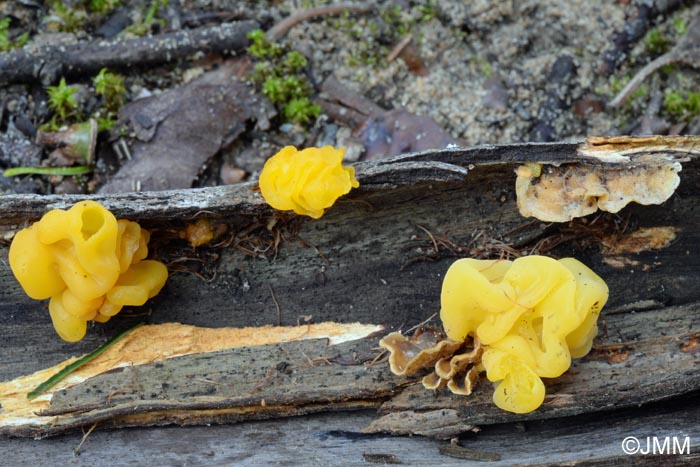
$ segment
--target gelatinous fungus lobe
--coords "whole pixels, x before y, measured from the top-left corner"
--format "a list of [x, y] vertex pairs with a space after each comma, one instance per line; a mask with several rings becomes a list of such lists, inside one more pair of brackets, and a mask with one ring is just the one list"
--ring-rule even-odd
[[490, 381], [497, 383], [493, 401], [502, 409], [518, 413], [530, 412], [542, 404], [546, 392], [541, 377], [551, 378], [560, 376], [569, 368], [572, 358], [581, 357], [589, 351], [597, 331], [597, 318], [608, 297], [608, 289], [603, 280], [587, 267], [573, 258], [555, 259], [542, 256], [527, 256], [512, 261], [460, 259], [449, 268], [443, 283], [441, 317], [448, 337], [458, 340], [474, 335], [484, 347], [482, 363]]
[[105, 322], [120, 311], [124, 305], [139, 306], [158, 293], [167, 279], [167, 269], [159, 261], [147, 260], [149, 233], [134, 222], [116, 219], [107, 209], [93, 201], [83, 201], [65, 211], [57, 209], [48, 212], [37, 222], [16, 234], [9, 251], [9, 260], [12, 271], [26, 293], [32, 298], [40, 300], [50, 298], [49, 310], [56, 332], [66, 341], [78, 341], [85, 335], [87, 320]]
[[423, 385], [429, 389], [447, 388], [455, 394], [470, 395], [479, 373], [485, 370], [487, 378], [496, 384], [493, 400], [501, 409], [517, 413], [532, 412], [544, 402], [545, 388], [541, 378], [557, 378], [570, 367], [571, 359], [584, 356], [590, 349], [597, 332], [597, 318], [608, 297], [608, 288], [601, 278], [574, 258], [555, 259], [542, 256], [528, 256], [513, 261], [461, 259], [452, 264], [443, 280], [440, 315], [447, 338], [442, 338], [433, 331], [428, 337], [419, 334], [410, 339], [394, 332], [380, 341], [380, 345], [391, 352], [390, 367], [395, 374], [410, 375], [423, 370], [434, 370], [423, 378]]
[[351, 189], [359, 186], [353, 167], [342, 165], [345, 149], [328, 146], [317, 148], [308, 148], [298, 151], [294, 146], [286, 146], [266, 162], [259, 180], [261, 194], [269, 205], [278, 210], [291, 210], [300, 215], [306, 215], [316, 219], [320, 218], [326, 209], [332, 206], [339, 197], [348, 193]]

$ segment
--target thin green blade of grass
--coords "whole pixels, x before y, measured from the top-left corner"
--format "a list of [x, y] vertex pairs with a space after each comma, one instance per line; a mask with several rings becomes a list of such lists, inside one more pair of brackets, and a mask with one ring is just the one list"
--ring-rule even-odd
[[80, 175], [92, 172], [95, 167], [85, 166], [76, 166], [74, 167], [22, 167], [10, 168], [3, 171], [3, 176], [8, 177], [23, 175], [58, 175], [65, 176]]
[[139, 324], [116, 335], [95, 350], [76, 361], [68, 365], [47, 380], [40, 384], [34, 389], [27, 394], [27, 398], [31, 400], [35, 398], [48, 389], [52, 387], [73, 372], [79, 368], [97, 357], [127, 335], [144, 324], [145, 323], [139, 323]]

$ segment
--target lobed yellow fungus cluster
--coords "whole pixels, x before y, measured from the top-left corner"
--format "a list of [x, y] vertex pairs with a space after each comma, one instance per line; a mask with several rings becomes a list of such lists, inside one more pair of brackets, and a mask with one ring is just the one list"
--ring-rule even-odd
[[332, 206], [339, 197], [358, 187], [359, 183], [355, 177], [354, 168], [341, 165], [346, 149], [327, 146], [319, 148], [308, 148], [298, 151], [294, 146], [286, 146], [266, 162], [259, 179], [259, 184], [262, 195], [268, 204], [277, 210], [292, 210], [296, 213], [318, 219], [324, 214], [324, 210]]
[[501, 409], [517, 413], [531, 412], [541, 405], [545, 396], [545, 388], [541, 378], [558, 377], [569, 368], [572, 359], [587, 354], [597, 333], [597, 318], [608, 297], [608, 288], [604, 281], [586, 266], [571, 257], [558, 260], [541, 256], [527, 256], [514, 261], [462, 259], [455, 262], [449, 269], [444, 279], [441, 297], [441, 317], [447, 337], [461, 342], [471, 335], [477, 338], [485, 348], [481, 361], [490, 381], [497, 382], [493, 401]]
[[62, 339], [73, 342], [83, 339], [88, 321], [106, 322], [125, 306], [139, 306], [158, 293], [165, 283], [168, 274], [165, 266], [157, 261], [144, 259], [148, 253], [149, 232], [141, 228], [137, 223], [126, 220], [118, 220], [105, 208], [94, 201], [82, 201], [66, 211], [57, 209], [49, 211], [37, 222], [16, 234], [9, 251], [9, 260], [12, 271], [26, 293], [33, 299], [50, 299], [49, 310], [55, 329]]

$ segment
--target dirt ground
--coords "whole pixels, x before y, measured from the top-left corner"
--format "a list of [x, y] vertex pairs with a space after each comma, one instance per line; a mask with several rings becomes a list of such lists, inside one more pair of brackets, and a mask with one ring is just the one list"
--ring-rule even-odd
[[[296, 72], [311, 101], [322, 105], [319, 111], [303, 122], [290, 122], [283, 112], [284, 98], [274, 106], [267, 99], [273, 97], [252, 75], [261, 59], [240, 46], [235, 76], [211, 78], [231, 55], [230, 51], [194, 52], [162, 64], [120, 62], [108, 69], [124, 77], [124, 93], [113, 130], [99, 132], [94, 158], [86, 162], [57, 156], [54, 145], [37, 143], [36, 132], [54, 121], [54, 130], [105, 114], [105, 96], [96, 90], [96, 73], [64, 68], [65, 73], [47, 73], [41, 58], [42, 47], [72, 47], [150, 37], [155, 44], [161, 35], [203, 28], [218, 28], [222, 23], [252, 20], [265, 30], [308, 9], [330, 5], [325, 1], [143, 0], [78, 0], [0, 2], [0, 13], [6, 18], [8, 47], [0, 62], [0, 168], [87, 166], [86, 173], [78, 176], [44, 175], [0, 176], [0, 188], [6, 193], [63, 193], [184, 188], [254, 180], [267, 157], [286, 144], [346, 146], [350, 162], [452, 144], [470, 145], [532, 141], [577, 141], [590, 135], [699, 134], [700, 94], [692, 53], [684, 53], [686, 59], [652, 73], [622, 106], [611, 108], [611, 100], [642, 67], [671, 49], [692, 32], [693, 20], [700, 10], [692, 1], [614, 1], [512, 0], [372, 2], [362, 11], [323, 13], [285, 29], [279, 42], [285, 53], [294, 49], [306, 57], [306, 66]], [[200, 112], [173, 110], [194, 107], [182, 98], [188, 85], [204, 82], [216, 87], [222, 107], [206, 104]], [[48, 86], [58, 86], [61, 78], [75, 88], [76, 109], [57, 121]], [[12, 53], [36, 61], [35, 75], [8, 79], [2, 71], [13, 67]], [[150, 180], [164, 161], [177, 175], [165, 170], [159, 183]], [[131, 155], [138, 161], [160, 153], [166, 154], [156, 163], [134, 164]], [[338, 81], [330, 93], [324, 84], [330, 76]], [[246, 86], [233, 89], [226, 83], [237, 79]], [[353, 96], [350, 103], [339, 96], [338, 89]], [[105, 12], [97, 12], [92, 5], [106, 3]], [[156, 120], [150, 125], [143, 125], [143, 114]], [[70, 24], [70, 12], [83, 20]], [[684, 50], [695, 51], [691, 37]]]

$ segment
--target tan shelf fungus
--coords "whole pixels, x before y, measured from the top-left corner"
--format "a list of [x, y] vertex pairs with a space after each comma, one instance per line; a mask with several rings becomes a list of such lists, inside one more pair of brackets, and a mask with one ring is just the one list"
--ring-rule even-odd
[[601, 210], [613, 213], [618, 212], [628, 204], [634, 202], [644, 205], [662, 204], [671, 196], [680, 183], [681, 163], [669, 159], [658, 158], [652, 162], [649, 157], [646, 161], [640, 160], [640, 165], [633, 167], [602, 167], [582, 164], [555, 166], [542, 166], [538, 164], [526, 164], [517, 168], [516, 189], [517, 203], [521, 214], [526, 217], [533, 217], [546, 222], [567, 222], [577, 217], [582, 217]]

